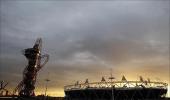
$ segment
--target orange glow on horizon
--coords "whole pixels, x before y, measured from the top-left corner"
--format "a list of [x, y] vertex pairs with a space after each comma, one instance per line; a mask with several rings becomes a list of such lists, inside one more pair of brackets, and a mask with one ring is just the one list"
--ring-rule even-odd
[[[48, 90], [46, 94], [49, 96], [60, 97], [64, 97], [65, 96], [64, 91], [65, 90], [59, 90], [55, 89], [57, 90]], [[40, 91], [38, 90], [34, 92], [36, 92], [36, 95], [44, 95], [45, 93], [45, 91], [41, 91], [40, 89]]]

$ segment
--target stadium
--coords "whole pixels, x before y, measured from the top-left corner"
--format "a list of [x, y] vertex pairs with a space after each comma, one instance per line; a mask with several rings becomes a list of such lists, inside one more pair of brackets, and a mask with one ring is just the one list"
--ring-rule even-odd
[[163, 98], [165, 98], [167, 92], [167, 88], [168, 84], [163, 82], [154, 82], [149, 79], [146, 82], [141, 76], [139, 81], [127, 81], [125, 77], [126, 76], [123, 76], [121, 81], [111, 81], [115, 78], [111, 77], [108, 79], [112, 80], [107, 82], [102, 76], [102, 80], [99, 82], [95, 82], [89, 83], [87, 78], [85, 82], [86, 83], [81, 83], [77, 82], [76, 84], [72, 85], [65, 86], [64, 89], [66, 97], [66, 100], [145, 100], [143, 99], [155, 100]]

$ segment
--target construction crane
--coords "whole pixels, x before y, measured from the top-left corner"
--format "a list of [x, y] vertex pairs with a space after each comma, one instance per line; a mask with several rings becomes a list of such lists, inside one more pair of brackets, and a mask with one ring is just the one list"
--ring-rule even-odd
[[23, 72], [23, 79], [17, 86], [14, 90], [13, 92], [15, 95], [18, 91], [18, 95], [24, 97], [30, 97], [35, 96], [34, 89], [35, 89], [35, 85], [36, 81], [37, 73], [48, 61], [49, 59], [49, 55], [47, 54], [42, 54], [44, 55], [41, 54], [42, 44], [42, 39], [40, 38], [38, 38], [35, 43], [33, 47], [34, 48], [29, 48], [25, 49], [22, 51], [24, 56], [26, 57], [28, 61], [28, 65], [26, 67]]

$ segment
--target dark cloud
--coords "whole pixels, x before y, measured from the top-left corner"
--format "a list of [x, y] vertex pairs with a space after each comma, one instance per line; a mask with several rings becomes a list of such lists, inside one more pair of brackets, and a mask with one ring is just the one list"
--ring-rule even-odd
[[[100, 80], [101, 76], [108, 76], [108, 73], [111, 67], [115, 76], [120, 77], [123, 73], [130, 77], [138, 74], [147, 75], [155, 74], [155, 77], [159, 77], [160, 73], [165, 73], [160, 76], [168, 82], [168, 73], [169, 60], [168, 56], [169, 50], [168, 48], [169, 44], [169, 5], [168, 1], [105, 1], [42, 1], [23, 1], [17, 0], [13, 1], [9, 0], [10, 1], [1, 0], [0, 7], [0, 70], [0, 79], [10, 80], [11, 84], [11, 87], [15, 87], [22, 78], [22, 71], [26, 65], [27, 61], [21, 53], [21, 50], [27, 48], [32, 47], [36, 38], [41, 36], [43, 39], [43, 52], [50, 54], [50, 59], [46, 66], [40, 71], [38, 78], [37, 86], [42, 89], [45, 83], [44, 79], [47, 78], [49, 71], [49, 77], [51, 81], [48, 86], [62, 89], [64, 85], [72, 83], [78, 80], [84, 81], [85, 77], [95, 81]], [[132, 71], [134, 72], [130, 74], [126, 74]]]

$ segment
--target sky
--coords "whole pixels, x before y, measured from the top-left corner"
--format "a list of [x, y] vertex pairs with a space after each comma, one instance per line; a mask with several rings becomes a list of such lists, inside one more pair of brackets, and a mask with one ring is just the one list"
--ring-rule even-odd
[[60, 96], [64, 96], [63, 87], [66, 85], [74, 84], [78, 80], [83, 83], [87, 77], [90, 82], [100, 81], [103, 75], [106, 79], [110, 76], [110, 68], [116, 80], [120, 80], [124, 74], [128, 80], [139, 80], [139, 76], [143, 76], [145, 79], [149, 78], [153, 81], [160, 81], [170, 83], [170, 77], [168, 77], [170, 72], [169, 63], [169, 44], [170, 0], [126, 0], [113, 0], [104, 1], [100, 0], [87, 0], [89, 1], [67, 0], [48, 0], [50, 1], [40, 0], [35, 1], [31, 0], [1, 0], [0, 3], [0, 79], [9, 82], [8, 89], [12, 91], [22, 79], [22, 73], [27, 64], [27, 59], [20, 53], [23, 49], [32, 47], [37, 37], [41, 37], [43, 41], [42, 52], [50, 55], [49, 62], [39, 71], [36, 84], [36, 88], [35, 90], [37, 94], [44, 94], [45, 90], [45, 79], [49, 78], [47, 95]]

